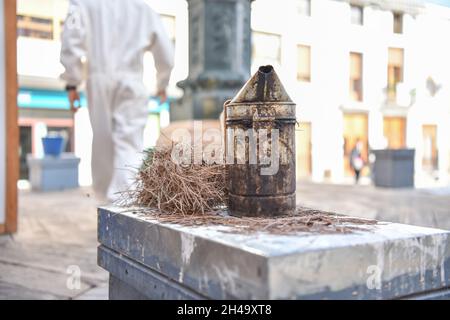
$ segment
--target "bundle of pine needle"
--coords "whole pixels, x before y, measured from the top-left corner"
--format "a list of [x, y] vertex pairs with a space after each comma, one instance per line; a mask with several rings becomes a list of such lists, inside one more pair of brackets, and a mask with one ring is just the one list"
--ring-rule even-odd
[[227, 198], [225, 172], [225, 166], [220, 164], [209, 164], [203, 161], [197, 164], [192, 161], [180, 164], [172, 159], [172, 147], [160, 147], [146, 150], [143, 164], [137, 173], [135, 181], [131, 188], [127, 191], [122, 193], [121, 205], [128, 205], [159, 209], [162, 213], [188, 215], [208, 213], [226, 205]]

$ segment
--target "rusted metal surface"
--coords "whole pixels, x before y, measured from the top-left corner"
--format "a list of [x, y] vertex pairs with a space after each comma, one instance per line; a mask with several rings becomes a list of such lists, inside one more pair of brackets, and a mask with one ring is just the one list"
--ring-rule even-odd
[[253, 76], [233, 99], [225, 104], [226, 126], [226, 155], [229, 180], [229, 209], [232, 214], [238, 216], [272, 216], [293, 213], [295, 209], [295, 128], [296, 118], [295, 105], [287, 94], [272, 66], [262, 66]]

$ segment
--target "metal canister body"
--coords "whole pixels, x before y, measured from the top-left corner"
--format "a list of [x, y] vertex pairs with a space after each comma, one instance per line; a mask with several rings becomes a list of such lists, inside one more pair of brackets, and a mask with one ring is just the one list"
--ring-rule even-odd
[[234, 99], [226, 103], [226, 155], [229, 186], [229, 209], [231, 214], [238, 216], [272, 216], [289, 214], [294, 212], [296, 207], [295, 148], [295, 130], [296, 116], [295, 105], [287, 94], [274, 70], [270, 65], [259, 68], [255, 75], [247, 82]]

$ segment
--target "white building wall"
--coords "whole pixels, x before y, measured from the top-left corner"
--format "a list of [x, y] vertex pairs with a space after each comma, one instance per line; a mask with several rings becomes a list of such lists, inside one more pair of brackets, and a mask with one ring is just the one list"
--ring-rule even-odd
[[[59, 76], [64, 70], [62, 66], [59, 62], [60, 56], [60, 50], [61, 46], [59, 41], [54, 41], [48, 40], [19, 37], [17, 41], [18, 51], [17, 58], [19, 62], [18, 65], [18, 74], [30, 77], [35, 77], [37, 83], [43, 78], [55, 79], [55, 81], [59, 80]], [[60, 82], [59, 87], [63, 88], [64, 86], [62, 82]]]
[[[363, 112], [368, 114], [368, 138], [370, 148], [375, 149], [385, 148], [387, 143], [383, 133], [383, 116], [405, 116], [407, 120], [406, 138], [408, 147], [417, 149], [416, 158], [416, 170], [421, 172], [422, 146], [422, 129], [425, 119], [431, 124], [438, 124], [439, 168], [439, 172], [443, 182], [448, 175], [449, 159], [448, 111], [449, 99], [442, 93], [442, 98], [434, 97], [430, 103], [436, 106], [434, 111], [429, 108], [419, 108], [421, 92], [424, 88], [426, 80], [435, 64], [437, 70], [449, 70], [448, 45], [443, 45], [443, 38], [438, 36], [448, 34], [449, 30], [448, 24], [449, 10], [443, 7], [427, 6], [423, 14], [415, 15], [406, 12], [403, 17], [403, 34], [393, 34], [393, 12], [369, 6], [364, 7], [364, 22], [363, 26], [350, 24], [350, 5], [345, 1], [317, 0], [311, 1], [311, 17], [298, 15], [294, 0], [279, 1], [275, 7], [269, 0], [259, 0], [253, 3], [252, 20], [252, 30], [280, 34], [282, 41], [281, 67], [279, 73], [290, 95], [297, 104], [297, 114], [300, 121], [311, 122], [312, 130], [312, 179], [322, 182], [325, 171], [331, 171], [332, 179], [337, 182], [342, 181], [344, 177], [343, 146], [343, 112]], [[404, 82], [397, 87], [397, 103], [393, 106], [385, 105], [387, 80], [388, 52], [389, 47], [404, 49]], [[363, 53], [363, 102], [354, 102], [349, 100], [349, 52]], [[311, 83], [300, 83], [296, 79], [297, 52], [295, 47], [299, 44], [311, 46]], [[411, 107], [410, 91], [414, 88], [417, 92], [416, 106]], [[442, 85], [449, 88], [450, 80], [442, 79]], [[253, 71], [258, 67], [254, 64]]]
[[[0, 56], [0, 224], [5, 224], [6, 196], [6, 169], [5, 165], [6, 159], [6, 122], [5, 115], [6, 111], [5, 90], [5, 54], [4, 45], [5, 41], [4, 32], [4, 28], [0, 27], [0, 41], [1, 45]], [[4, 0], [0, 0], [0, 26], [5, 26], [4, 25]]]

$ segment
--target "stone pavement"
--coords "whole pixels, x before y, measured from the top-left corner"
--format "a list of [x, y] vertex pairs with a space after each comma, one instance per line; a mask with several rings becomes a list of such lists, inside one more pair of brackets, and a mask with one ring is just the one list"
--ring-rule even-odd
[[[28, 191], [21, 191], [19, 201], [19, 233], [11, 236], [0, 236], [0, 299], [107, 299], [108, 274], [96, 265], [97, 233], [96, 201], [90, 196], [90, 189], [82, 188], [77, 190], [52, 193], [36, 193]], [[450, 229], [450, 188], [432, 189], [402, 190], [378, 189], [371, 186], [316, 184], [302, 181], [298, 183], [297, 203], [305, 206], [382, 220], [446, 229]], [[81, 278], [80, 288], [76, 287], [76, 271], [81, 271]]]
[[[96, 209], [96, 201], [91, 197], [89, 189], [80, 189], [70, 191], [46, 193], [36, 193], [28, 191], [20, 191], [19, 200], [19, 232], [11, 236], [0, 236], [0, 299], [106, 299], [108, 275], [104, 270], [97, 266], [96, 252], [97, 244], [96, 226], [97, 222]], [[81, 275], [78, 287], [77, 276], [79, 271]]]
[[304, 206], [362, 217], [371, 218], [383, 221], [387, 221], [450, 230], [450, 187], [433, 188], [425, 189], [396, 189], [376, 188], [370, 185], [356, 185], [315, 184], [308, 182], [297, 182], [297, 203]]

